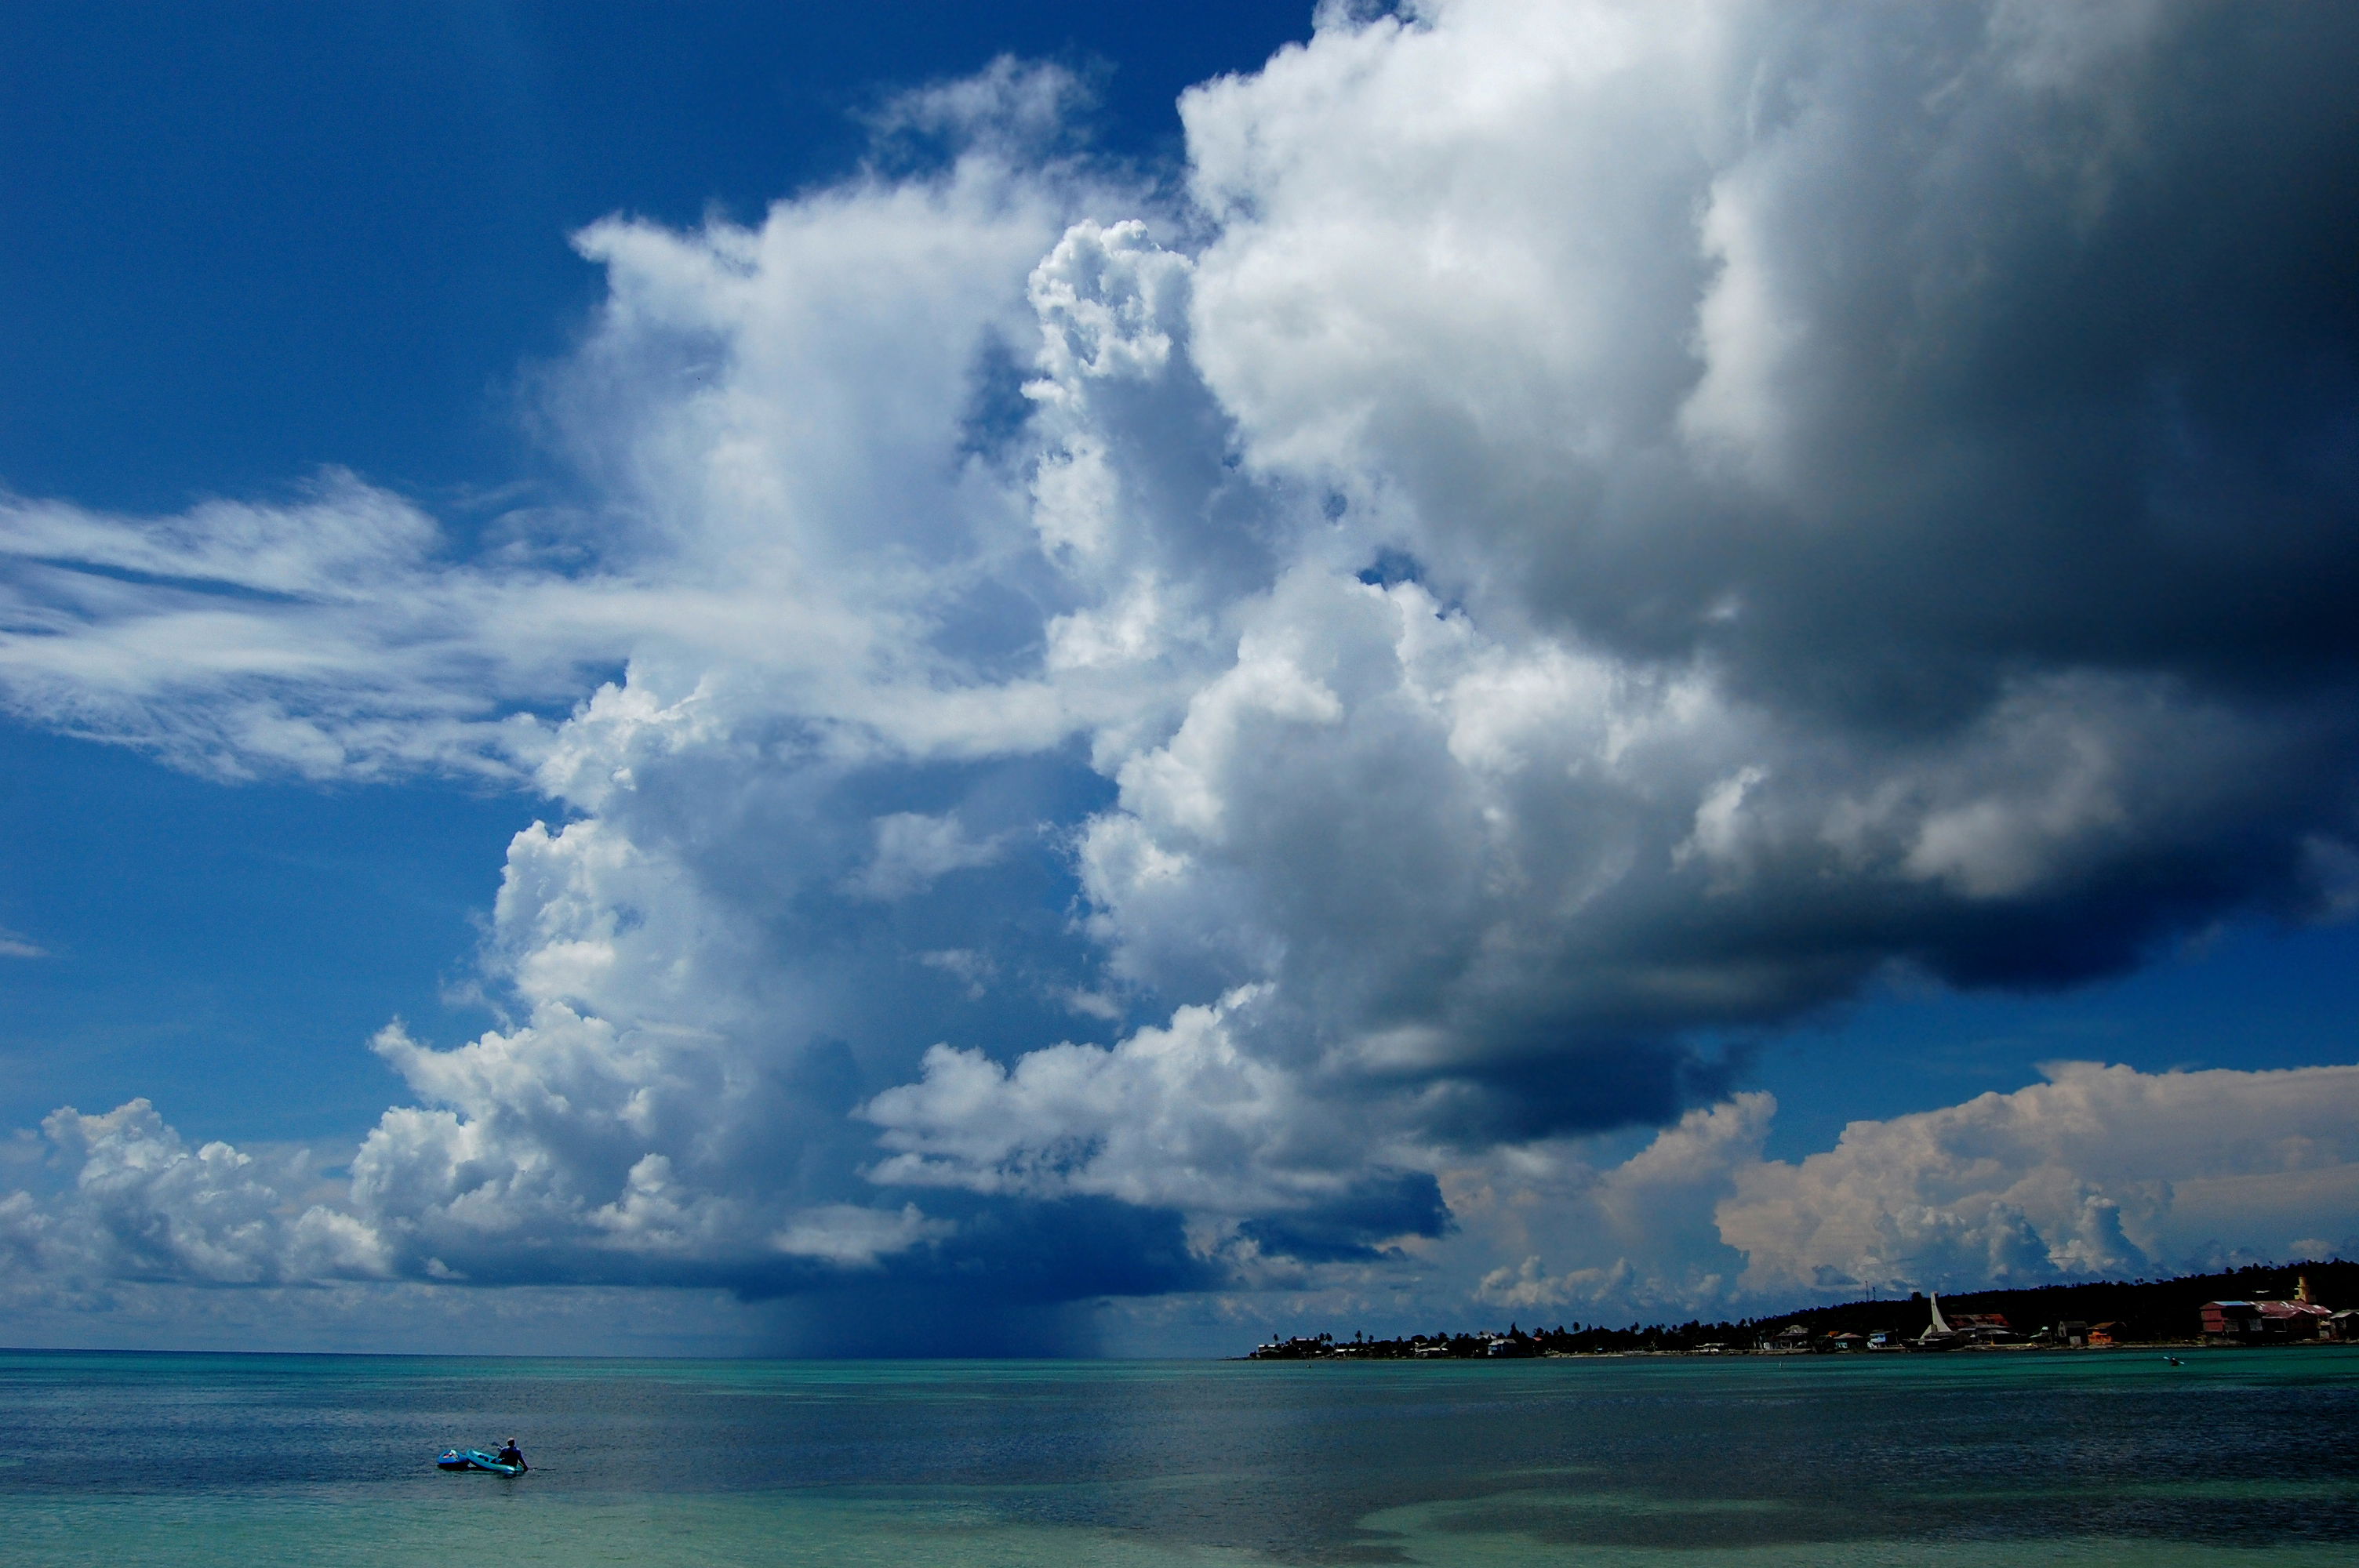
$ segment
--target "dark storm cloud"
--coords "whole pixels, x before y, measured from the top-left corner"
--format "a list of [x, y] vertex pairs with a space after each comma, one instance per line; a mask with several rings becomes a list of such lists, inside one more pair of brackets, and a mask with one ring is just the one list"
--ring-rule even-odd
[[1451, 1217], [1438, 1184], [1429, 1173], [1374, 1173], [1348, 1192], [1298, 1213], [1246, 1220], [1238, 1232], [1266, 1253], [1312, 1262], [1375, 1260], [1385, 1255], [1382, 1244], [1407, 1236], [1431, 1238], [1447, 1232]]
[[[1509, 989], [1486, 984], [1471, 946], [1502, 933], [1442, 918], [1389, 943], [1353, 928], [1417, 902], [1447, 909], [1480, 857], [1431, 788], [1400, 815], [1281, 782], [1265, 899], [1332, 898], [1271, 939], [1381, 1020], [1419, 1015], [1515, 1043], [1554, 1022], [1567, 1091], [1593, 1076], [1590, 1042], [1791, 1018], [1899, 960], [1962, 985], [2063, 984], [2134, 964], [2160, 939], [2232, 911], [2331, 908], [2316, 849], [2351, 833], [2359, 615], [2359, 98], [2347, 82], [2359, 18], [2320, 7], [1724, 7], [1701, 32], [1611, 7], [1582, 13], [1590, 49], [1539, 70], [1501, 46], [1549, 31], [1533, 7], [1438, 4], [1405, 30], [1379, 25], [1190, 100], [1200, 193], [1229, 223], [1200, 266], [1200, 355], [1269, 470], [1346, 478], [1429, 566], [1361, 579], [1419, 582], [1490, 627], [1523, 615], [1666, 679], [1690, 674], [1729, 706], [1723, 724], [1654, 762], [1619, 824], [1578, 789], [1530, 790], [1518, 870], [1579, 877], [1578, 844], [1616, 839], [1632, 864], [1576, 923], [1500, 911], [1536, 955]], [[1413, 790], [1401, 770], [1449, 762], [1373, 744], [1353, 763], [1358, 794]], [[1347, 856], [1404, 873], [1388, 897], [1354, 887]], [[1374, 724], [1338, 684], [1352, 719], [1310, 746], [1363, 743]], [[1285, 105], [1325, 92], [1315, 133]], [[1723, 747], [1718, 786], [1688, 772]]]

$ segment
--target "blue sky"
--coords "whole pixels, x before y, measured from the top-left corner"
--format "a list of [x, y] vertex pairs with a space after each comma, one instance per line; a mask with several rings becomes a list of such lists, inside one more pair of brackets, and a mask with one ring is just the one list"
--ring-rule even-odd
[[17, 826], [0, 865], [0, 1288], [40, 1342], [432, 1346], [487, 1304], [567, 1348], [1218, 1350], [1270, 1325], [1734, 1313], [1831, 1292], [2131, 1273], [2352, 1246], [2359, 1191], [2352, 518], [2359, 357], [2342, 162], [2359, 117], [2349, 26], [2307, 11], [2036, 18], [2006, 6], [1881, 17], [1706, 7], [1690, 34], [1635, 8], [1460, 0], [1385, 15], [1283, 5], [785, 7], [23, 8], [0, 101], [4, 795]]
[[1172, 158], [1180, 90], [1221, 71], [1254, 69], [1280, 43], [1310, 36], [1308, 9], [1293, 4], [1224, 3], [1125, 8], [894, 3], [847, 8], [714, 2], [680, 16], [664, 6], [427, 4], [371, 9], [268, 4], [164, 14], [141, 5], [33, 4], [17, 12], [5, 108], [8, 212], [21, 241], [6, 258], [8, 398], [0, 468], [26, 493], [71, 493], [93, 505], [166, 509], [198, 494], [262, 491], [328, 462], [448, 500], [534, 478], [514, 398], [531, 363], [564, 351], [601, 289], [565, 236], [614, 211], [692, 224], [714, 206], [745, 218], [781, 196], [843, 174], [866, 150], [858, 116], [896, 88], [977, 70], [1000, 53], [1065, 60], [1103, 76], [1093, 133], [1119, 156]]
[[[701, 5], [683, 16], [665, 7], [422, 5], [384, 10], [290, 4], [167, 15], [141, 5], [31, 5], [19, 14], [6, 72], [0, 181], [16, 243], [0, 265], [9, 306], [0, 374], [0, 484], [105, 508], [168, 511], [207, 495], [275, 494], [323, 463], [349, 467], [427, 503], [461, 531], [536, 487], [565, 484], [530, 435], [527, 383], [581, 334], [602, 285], [566, 237], [610, 212], [693, 224], [713, 209], [753, 217], [776, 198], [843, 175], [867, 150], [859, 117], [897, 89], [978, 70], [1002, 52], [1071, 62], [1096, 84], [1089, 133], [1114, 157], [1175, 162], [1180, 91], [1310, 35], [1308, 9], [1291, 2], [1152, 7]], [[5, 788], [29, 831], [10, 843], [0, 923], [51, 953], [1, 975], [0, 1126], [30, 1127], [54, 1107], [154, 1097], [195, 1137], [350, 1137], [399, 1087], [363, 1043], [395, 1014], [447, 1040], [489, 1022], [462, 998], [508, 838], [548, 809], [527, 795], [408, 779], [359, 790], [262, 783], [227, 790], [117, 752], [11, 725]], [[273, 1093], [221, 1071], [225, 1061], [258, 1067]]]

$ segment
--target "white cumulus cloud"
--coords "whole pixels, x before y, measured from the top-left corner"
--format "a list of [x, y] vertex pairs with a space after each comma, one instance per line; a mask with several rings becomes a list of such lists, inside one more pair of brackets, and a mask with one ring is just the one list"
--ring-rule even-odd
[[2049, 1081], [2008, 1094], [1988, 1094], [1956, 1107], [1847, 1128], [1833, 1151], [1745, 1168], [1717, 1211], [1722, 1236], [1747, 1255], [1746, 1285], [1756, 1290], [2043, 1281], [2066, 1277], [2121, 1277], [2348, 1251], [2359, 1241], [2359, 1066], [2144, 1074], [2128, 1067], [2068, 1062], [2049, 1068]]
[[[1185, 191], [1093, 165], [1064, 132], [1082, 95], [1065, 73], [1006, 61], [880, 112], [897, 153], [740, 224], [601, 221], [575, 237], [608, 292], [541, 412], [586, 501], [495, 520], [478, 542], [353, 475], [147, 519], [22, 497], [0, 503], [0, 698], [16, 716], [224, 777], [457, 774], [535, 792], [546, 817], [513, 841], [482, 961], [499, 1026], [455, 1046], [379, 1036], [410, 1093], [364, 1139], [345, 1201], [296, 1214], [228, 1152], [83, 1156], [89, 1195], [0, 1209], [16, 1249], [223, 1281], [381, 1269], [410, 1280], [820, 1292], [976, 1278], [1027, 1303], [1201, 1288], [1251, 1268], [1433, 1269], [1495, 1301], [1682, 1300], [1942, 1268], [2066, 1271], [2327, 1235], [2271, 1206], [2333, 1164], [2268, 1166], [2245, 1145], [2134, 1180], [2092, 1141], [1966, 1157], [1940, 1111], [1789, 1168], [1756, 1159], [1768, 1111], [1708, 1040], [1789, 1024], [1900, 966], [1955, 985], [2053, 986], [2125, 968], [2169, 936], [2243, 914], [2347, 914], [2359, 745], [2350, 421], [2359, 403], [2345, 130], [2358, 38], [2334, 8], [1882, 6], [1425, 0], [1380, 17], [1328, 6], [1310, 43], [1188, 94]], [[2004, 1103], [2147, 1125], [2177, 1082], [2072, 1073]], [[1592, 1164], [1583, 1137], [1662, 1128], [1635, 1160]], [[1878, 1159], [1919, 1206], [1875, 1209]]]

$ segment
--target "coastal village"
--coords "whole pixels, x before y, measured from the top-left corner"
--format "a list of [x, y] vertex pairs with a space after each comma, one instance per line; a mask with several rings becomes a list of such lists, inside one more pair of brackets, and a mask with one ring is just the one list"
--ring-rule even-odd
[[1955, 1294], [1946, 1305], [1937, 1292], [1819, 1307], [1757, 1320], [1617, 1327], [1578, 1324], [1372, 1338], [1362, 1332], [1346, 1340], [1329, 1333], [1271, 1338], [1244, 1357], [1257, 1360], [1499, 1359], [1593, 1355], [1778, 1355], [2103, 1350], [2125, 1346], [2218, 1348], [2307, 1344], [2359, 1344], [2359, 1264], [2335, 1260], [2153, 1281], [2106, 1282]]

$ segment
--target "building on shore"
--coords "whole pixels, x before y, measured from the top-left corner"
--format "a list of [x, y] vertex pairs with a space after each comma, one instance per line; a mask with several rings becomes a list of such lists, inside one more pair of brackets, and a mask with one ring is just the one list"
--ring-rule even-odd
[[2311, 1299], [2308, 1277], [2298, 1278], [2296, 1294], [2291, 1300], [2269, 1299], [2206, 1302], [2201, 1309], [2201, 1327], [2205, 1341], [2217, 1345], [2257, 1344], [2337, 1338], [2337, 1317], [2343, 1316]]

